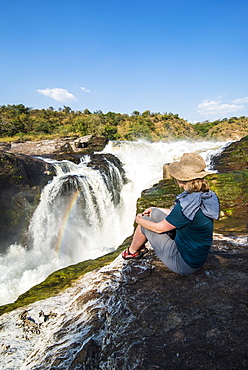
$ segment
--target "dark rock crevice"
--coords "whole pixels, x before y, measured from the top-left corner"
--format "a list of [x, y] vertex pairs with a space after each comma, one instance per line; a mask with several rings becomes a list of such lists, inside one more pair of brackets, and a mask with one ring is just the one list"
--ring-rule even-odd
[[20, 154], [16, 155], [6, 152], [0, 151], [0, 211], [0, 226], [1, 254], [9, 247], [9, 245], [17, 241], [21, 243], [24, 241], [30, 218], [36, 207], [39, 201], [40, 193], [43, 187], [52, 179], [55, 174], [55, 170], [53, 166], [43, 161], [43, 160]]

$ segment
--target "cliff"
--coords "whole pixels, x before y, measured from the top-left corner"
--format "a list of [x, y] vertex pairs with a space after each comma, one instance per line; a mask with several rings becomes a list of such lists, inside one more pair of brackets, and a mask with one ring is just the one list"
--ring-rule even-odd
[[[6, 145], [0, 145], [0, 230], [0, 241], [1, 239], [0, 253], [4, 253], [9, 246], [17, 241], [25, 244], [25, 237], [31, 216], [38, 204], [41, 192], [44, 186], [52, 179], [55, 174], [54, 166], [44, 161], [38, 157], [43, 157], [60, 160], [69, 160], [78, 164], [82, 156], [86, 154], [91, 154], [95, 151], [102, 151], [107, 142], [107, 138], [89, 135], [84, 137], [75, 139], [71, 138], [38, 141], [36, 142], [19, 142]], [[96, 165], [99, 165], [100, 159], [94, 158]]]
[[21, 242], [25, 236], [25, 230], [27, 230], [30, 218], [39, 201], [41, 190], [46, 184], [50, 180], [52, 179], [55, 173], [53, 166], [37, 158], [33, 158], [23, 154], [15, 154], [8, 152], [0, 151], [0, 223], [0, 236], [1, 244], [0, 253], [4, 252], [8, 246], [18, 240]]
[[[15, 304], [1, 308], [1, 313], [13, 310], [0, 316], [0, 327], [2, 342], [0, 349], [2, 368], [35, 369], [180, 369], [246, 369], [248, 365], [247, 346], [247, 322], [248, 317], [247, 302], [247, 237], [248, 233], [247, 216], [248, 194], [247, 185], [247, 166], [242, 169], [215, 174], [210, 177], [211, 186], [219, 194], [222, 210], [221, 219], [215, 223], [215, 232], [213, 248], [204, 267], [194, 275], [187, 277], [181, 277], [169, 271], [157, 258], [151, 249], [144, 259], [137, 261], [123, 261], [119, 253], [129, 245], [131, 238], [127, 238], [117, 251], [94, 261], [87, 261], [56, 272], [43, 283], [21, 296]], [[138, 210], [148, 205], [165, 206], [172, 204], [176, 190], [173, 182], [164, 180], [144, 192], [137, 203]]]

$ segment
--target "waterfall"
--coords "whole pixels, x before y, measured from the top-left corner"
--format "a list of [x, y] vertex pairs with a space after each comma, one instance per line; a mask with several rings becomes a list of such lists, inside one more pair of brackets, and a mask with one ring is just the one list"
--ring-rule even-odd
[[[140, 141], [138, 142], [109, 142], [102, 153], [95, 155], [95, 159], [89, 156], [84, 157], [78, 165], [68, 161], [52, 161], [57, 173], [53, 180], [43, 189], [39, 204], [32, 218], [29, 226], [28, 245], [24, 246], [17, 243], [10, 246], [6, 254], [0, 256], [0, 304], [5, 304], [11, 302], [32, 286], [41, 282], [52, 272], [58, 269], [83, 260], [96, 258], [117, 248], [127, 236], [132, 235], [136, 206], [136, 200], [140, 195], [141, 191], [151, 186], [162, 178], [162, 170], [163, 164], [177, 160], [186, 152], [199, 152], [210, 166], [210, 156], [226, 147], [226, 142], [192, 142], [184, 141], [151, 143]], [[98, 166], [96, 161], [101, 158], [102, 166]], [[125, 173], [121, 167], [122, 162]], [[113, 160], [114, 155], [117, 159]]]

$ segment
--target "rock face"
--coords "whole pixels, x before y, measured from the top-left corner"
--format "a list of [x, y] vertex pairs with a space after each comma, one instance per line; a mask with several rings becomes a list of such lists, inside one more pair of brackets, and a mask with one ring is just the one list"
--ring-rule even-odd
[[215, 231], [226, 235], [248, 233], [248, 189], [247, 185], [248, 179], [248, 171], [236, 171], [234, 172], [230, 172], [213, 175], [209, 178], [210, 188], [216, 192], [219, 198], [221, 211], [219, 220], [215, 222]]
[[36, 159], [22, 154], [16, 155], [6, 152], [0, 151], [0, 211], [0, 228], [1, 252], [3, 252], [9, 245], [17, 240], [21, 241], [23, 235], [24, 235], [27, 228], [30, 216], [33, 212], [38, 203], [41, 190], [48, 181], [51, 180], [55, 173], [53, 166], [39, 159]]
[[248, 136], [244, 136], [240, 141], [232, 142], [220, 155], [213, 158], [213, 164], [215, 169], [222, 173], [230, 171], [237, 171], [248, 169]]
[[[42, 188], [52, 179], [55, 174], [55, 170], [52, 165], [31, 156], [41, 156], [61, 160], [67, 159], [79, 164], [82, 155], [92, 153], [103, 150], [107, 142], [106, 137], [97, 137], [89, 135], [78, 139], [69, 138], [50, 140], [46, 140], [35, 142], [13, 143], [11, 144], [1, 143], [0, 148], [0, 236], [1, 243], [0, 248], [0, 253], [5, 252], [8, 247], [13, 243], [17, 241], [21, 243], [25, 242], [25, 238], [30, 218], [39, 202], [39, 198]], [[101, 166], [100, 160], [95, 159], [95, 166]], [[118, 167], [123, 171], [120, 162]]]

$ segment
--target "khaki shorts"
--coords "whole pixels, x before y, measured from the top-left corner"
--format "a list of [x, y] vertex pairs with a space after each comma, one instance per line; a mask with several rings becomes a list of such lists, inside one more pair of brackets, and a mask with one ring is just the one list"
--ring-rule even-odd
[[[150, 243], [155, 252], [160, 259], [169, 269], [178, 274], [185, 276], [189, 275], [199, 270], [199, 268], [193, 268], [188, 265], [183, 259], [180, 253], [177, 248], [175, 241], [170, 238], [166, 232], [159, 234], [148, 230], [143, 227], [140, 228], [142, 232]], [[166, 214], [160, 210], [156, 208], [154, 208], [151, 214], [151, 217], [145, 216], [142, 217], [146, 219], [155, 222], [159, 222], [166, 218]]]

